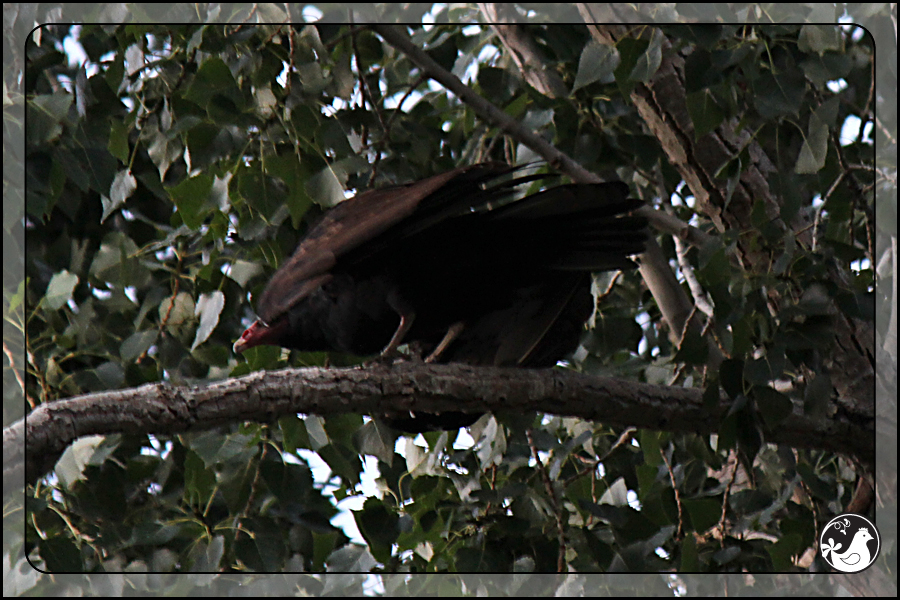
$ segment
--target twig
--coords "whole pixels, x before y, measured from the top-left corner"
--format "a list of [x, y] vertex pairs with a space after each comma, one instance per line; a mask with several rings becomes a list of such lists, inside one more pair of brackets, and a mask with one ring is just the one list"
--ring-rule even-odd
[[24, 380], [19, 372], [16, 368], [13, 354], [4, 340], [3, 345], [3, 349], [10, 364], [10, 367], [13, 372], [17, 382], [26, 398], [31, 408], [34, 409], [36, 405], [31, 397], [30, 398], [26, 391]]
[[558, 501], [551, 481], [544, 465], [539, 456], [533, 440], [531, 428], [526, 431], [527, 440], [537, 467], [541, 475], [556, 520], [559, 549], [557, 565], [557, 572], [561, 573], [565, 573], [565, 554], [566, 550], [565, 529]]
[[736, 475], [740, 462], [733, 450], [730, 455], [734, 465], [731, 476], [723, 493], [722, 506], [719, 523], [717, 524], [716, 529], [719, 533], [719, 541], [721, 546], [724, 547], [725, 531], [725, 526], [729, 494], [735, 480]]
[[681, 500], [680, 491], [676, 483], [674, 473], [670, 463], [666, 456], [665, 451], [661, 446], [659, 450], [661, 456], [666, 466], [675, 498], [677, 509], [677, 519], [678, 525], [675, 538], [679, 540], [683, 538], [683, 509]]
[[711, 318], [714, 314], [714, 309], [706, 293], [697, 279], [692, 266], [687, 257], [687, 248], [685, 248], [683, 241], [676, 236], [673, 239], [675, 246], [679, 267], [688, 285], [695, 302], [695, 307]]

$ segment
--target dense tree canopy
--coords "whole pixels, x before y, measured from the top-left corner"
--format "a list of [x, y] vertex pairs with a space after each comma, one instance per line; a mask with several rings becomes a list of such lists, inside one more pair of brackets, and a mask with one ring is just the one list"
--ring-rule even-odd
[[[26, 398], [30, 437], [47, 443], [27, 460], [26, 530], [11, 552], [50, 572], [154, 571], [207, 572], [796, 572], [828, 569], [816, 552], [820, 527], [849, 505], [871, 512], [876, 408], [876, 383], [875, 364], [896, 340], [896, 322], [876, 331], [874, 314], [896, 302], [874, 285], [893, 274], [896, 237], [895, 167], [875, 162], [874, 131], [896, 137], [896, 107], [875, 88], [873, 35], [856, 25], [590, 25], [622, 15], [590, 12], [598, 5], [571, 5], [573, 25], [549, 25], [537, 5], [423, 5], [414, 15], [387, 4], [349, 24], [338, 6], [287, 15], [281, 5], [257, 5], [231, 25], [44, 25], [28, 36], [20, 68], [26, 138], [24, 214], [5, 211], [5, 230], [25, 229], [24, 282], [5, 279], [7, 321], [26, 325], [25, 341], [4, 335], [9, 363], [3, 384]], [[638, 270], [594, 277], [597, 308], [577, 352], [554, 372], [538, 372], [560, 399], [488, 370], [452, 380], [465, 403], [502, 395], [510, 408], [484, 417], [468, 430], [404, 438], [366, 415], [374, 394], [354, 366], [371, 357], [289, 351], [261, 346], [235, 356], [231, 345], [253, 318], [254, 300], [321, 211], [359, 190], [407, 182], [485, 160], [530, 163], [574, 181], [622, 180], [645, 204], [655, 237]], [[382, 389], [407, 387], [424, 407], [443, 406], [452, 372], [424, 366], [374, 364]], [[598, 391], [577, 375], [616, 378], [602, 417], [587, 421], [577, 399]], [[253, 373], [316, 365], [329, 368], [279, 380]], [[353, 516], [360, 539], [335, 504], [356, 495]], [[320, 410], [302, 403], [316, 396], [343, 398]], [[318, 594], [328, 581], [311, 577], [299, 586]], [[781, 19], [741, 13], [726, 21]], [[395, 18], [415, 26], [368, 25]], [[71, 406], [56, 401], [92, 393]], [[302, 382], [323, 375], [322, 389]], [[5, 404], [5, 425], [17, 414]]]

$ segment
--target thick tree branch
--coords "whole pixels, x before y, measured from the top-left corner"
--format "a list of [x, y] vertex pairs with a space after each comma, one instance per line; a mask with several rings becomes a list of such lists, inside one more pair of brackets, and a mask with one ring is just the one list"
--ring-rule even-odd
[[[635, 426], [659, 430], [706, 435], [715, 431], [731, 403], [723, 397], [711, 410], [704, 406], [701, 389], [658, 386], [611, 378], [594, 377], [568, 371], [401, 363], [391, 366], [375, 365], [363, 368], [338, 369], [308, 368], [256, 373], [203, 386], [177, 387], [164, 384], [150, 384], [136, 388], [91, 394], [44, 404], [3, 432], [5, 481], [16, 481], [15, 474], [21, 477], [22, 463], [27, 454], [27, 481], [33, 481], [51, 467], [57, 456], [77, 438], [88, 435], [122, 433], [141, 434], [170, 434], [188, 430], [206, 429], [238, 421], [271, 421], [283, 415], [301, 413], [322, 415], [348, 413], [379, 415], [405, 415], [409, 411], [437, 413], [447, 411], [534, 411], [578, 417], [617, 426]], [[828, 449], [871, 461], [875, 450], [858, 414], [839, 415], [825, 422], [816, 422], [798, 413], [787, 418], [778, 429], [767, 433], [767, 441], [801, 447]]]

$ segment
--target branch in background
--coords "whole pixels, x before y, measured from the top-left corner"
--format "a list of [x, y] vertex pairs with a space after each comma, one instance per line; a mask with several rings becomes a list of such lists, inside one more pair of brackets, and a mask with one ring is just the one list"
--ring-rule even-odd
[[457, 77], [443, 68], [422, 50], [415, 45], [404, 32], [402, 26], [375, 24], [371, 28], [389, 43], [404, 53], [428, 76], [442, 85], [471, 107], [484, 119], [523, 143], [546, 159], [550, 166], [570, 176], [574, 181], [588, 183], [599, 183], [603, 180], [586, 169], [531, 130], [524, 127], [516, 120], [473, 91]]
[[684, 244], [679, 238], [675, 237], [673, 239], [678, 260], [679, 268], [687, 283], [694, 299], [696, 307], [710, 318], [714, 318], [714, 309], [708, 296], [698, 280], [691, 264], [687, 256], [687, 249]]
[[[573, 181], [581, 183], [602, 183], [601, 178], [583, 167], [576, 161], [469, 88], [457, 77], [442, 67], [409, 39], [399, 26], [375, 24], [371, 28], [389, 43], [403, 52], [429, 77], [442, 85], [474, 109], [480, 117], [525, 145], [544, 158], [552, 168], [568, 175]], [[645, 206], [637, 212], [645, 217], [659, 230], [681, 237], [693, 245], [700, 246], [713, 238], [708, 234], [674, 217]]]
[[[644, 253], [640, 255], [638, 262], [641, 274], [670, 328], [670, 338], [677, 344], [687, 331], [687, 321], [691, 317], [691, 326], [701, 333], [701, 324], [699, 320], [690, 316], [695, 313], [692, 303], [678, 282], [658, 244], [648, 244]], [[716, 370], [724, 359], [722, 352], [711, 336], [704, 336], [709, 350], [707, 365]]]
[[564, 98], [568, 96], [568, 90], [561, 77], [548, 66], [548, 62], [540, 48], [522, 26], [516, 23], [514, 9], [510, 4], [478, 3], [478, 7], [507, 50], [528, 84], [542, 94], [551, 98]]

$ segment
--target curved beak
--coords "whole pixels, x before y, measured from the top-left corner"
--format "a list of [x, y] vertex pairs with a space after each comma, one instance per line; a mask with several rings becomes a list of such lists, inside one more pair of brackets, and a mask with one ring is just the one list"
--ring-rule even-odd
[[283, 327], [276, 326], [270, 327], [258, 319], [240, 335], [242, 336], [233, 344], [233, 352], [240, 353], [255, 346], [262, 345], [280, 345], [278, 341], [282, 332]]

